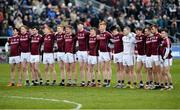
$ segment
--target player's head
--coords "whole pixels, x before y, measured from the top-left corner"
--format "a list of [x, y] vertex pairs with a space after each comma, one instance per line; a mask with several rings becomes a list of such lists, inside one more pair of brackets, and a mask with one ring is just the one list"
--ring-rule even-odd
[[43, 30], [44, 34], [50, 34], [51, 32], [51, 28], [47, 26], [46, 28], [45, 26]]
[[116, 26], [112, 26], [111, 29], [110, 29], [113, 35], [117, 35], [119, 33], [120, 29], [120, 28]]
[[137, 35], [141, 35], [143, 30], [141, 29], [143, 28], [139, 27], [138, 28], [137, 27], [135, 31]]
[[128, 27], [124, 27], [123, 32], [123, 33], [125, 36], [129, 34], [131, 30], [130, 27], [126, 26]]
[[26, 33], [28, 28], [26, 27], [28, 26], [22, 25], [20, 28], [20, 30], [21, 34], [25, 34]]
[[90, 30], [90, 34], [91, 36], [95, 36], [97, 32], [97, 28], [93, 27], [91, 27]]
[[18, 35], [19, 34], [19, 30], [16, 28], [14, 28], [13, 31], [13, 35]]
[[34, 26], [31, 30], [33, 35], [34, 35], [38, 34], [38, 30], [37, 27]]
[[106, 29], [106, 24], [107, 26], [106, 22], [103, 21], [99, 23], [99, 30], [100, 32], [104, 32]]
[[65, 30], [66, 34], [71, 34], [72, 32], [72, 26], [68, 25], [65, 27]]
[[162, 29], [160, 34], [161, 34], [162, 39], [163, 38], [168, 37], [168, 30], [166, 29]]
[[62, 33], [64, 30], [64, 26], [62, 25], [58, 25], [57, 28], [57, 32]]
[[148, 36], [149, 35], [151, 34], [150, 28], [149, 27], [145, 27], [147, 28], [144, 28], [144, 35]]
[[77, 28], [78, 26], [78, 30], [81, 31], [85, 28], [84, 27], [83, 22], [79, 22]]
[[154, 34], [158, 32], [158, 26], [156, 25], [152, 25], [151, 28], [151, 32]]

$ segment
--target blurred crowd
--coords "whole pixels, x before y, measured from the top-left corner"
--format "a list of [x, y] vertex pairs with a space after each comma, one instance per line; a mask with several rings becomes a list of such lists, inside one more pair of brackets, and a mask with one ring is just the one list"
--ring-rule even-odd
[[91, 2], [89, 2], [85, 5], [81, 6], [82, 5], [74, 5], [73, 0], [0, 0], [0, 36], [11, 36], [13, 27], [19, 28], [23, 24], [31, 27], [35, 25], [40, 27], [45, 24], [49, 26], [54, 29], [59, 24], [65, 24], [63, 25], [69, 24], [73, 26], [76, 32], [77, 28], [77, 22], [84, 22], [85, 27], [87, 28], [91, 26], [94, 27], [98, 27], [98, 23], [103, 20], [107, 21], [108, 26], [109, 30], [111, 26], [116, 25], [122, 28], [127, 25], [131, 27], [132, 31], [137, 27], [141, 27], [143, 28], [149, 24], [157, 24], [161, 28], [165, 28], [169, 29], [169, 33], [172, 37], [179, 31], [180, 27], [177, 21], [180, 19], [180, 4], [178, 0], [96, 0], [112, 7], [110, 11], [102, 7], [98, 10], [96, 10]]

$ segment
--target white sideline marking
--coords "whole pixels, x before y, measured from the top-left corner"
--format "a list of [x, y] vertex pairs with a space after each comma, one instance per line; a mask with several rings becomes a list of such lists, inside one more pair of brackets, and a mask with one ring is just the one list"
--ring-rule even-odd
[[80, 110], [80, 109], [82, 106], [83, 105], [75, 102], [74, 102], [66, 100], [50, 99], [43, 98], [29, 97], [15, 96], [3, 96], [7, 98], [21, 99], [25, 99], [38, 100], [50, 101], [55, 102], [61, 102], [68, 103], [76, 105], [76, 108], [72, 109], [75, 110]]

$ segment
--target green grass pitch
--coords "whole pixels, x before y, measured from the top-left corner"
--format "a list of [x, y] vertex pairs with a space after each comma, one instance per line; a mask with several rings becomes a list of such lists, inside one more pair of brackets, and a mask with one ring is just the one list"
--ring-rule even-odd
[[[48, 109], [78, 109], [78, 105], [79, 103], [79, 108], [84, 109], [126, 109], [126, 108], [130, 109], [134, 108], [139, 109], [169, 109], [171, 108], [176, 109], [180, 109], [180, 60], [175, 59], [173, 63], [171, 70], [174, 86], [174, 90], [169, 91], [151, 90], [133, 89], [135, 90], [129, 89], [121, 89], [113, 88], [116, 80], [115, 76], [115, 66], [116, 65], [112, 64], [112, 68], [113, 74], [111, 88], [97, 88], [83, 87], [85, 88], [77, 87], [72, 87], [46, 86], [26, 87], [24, 86], [19, 88], [17, 87], [7, 87], [9, 80], [9, 64], [0, 64], [0, 109], [12, 109], [14, 108], [19, 109], [23, 108], [24, 109], [36, 109], [34, 108], [41, 109], [45, 108]], [[56, 64], [56, 68], [58, 75], [58, 79], [60, 79], [59, 70]], [[44, 72], [42, 64], [41, 66], [41, 72]], [[143, 72], [143, 76], [145, 80], [145, 75]]]

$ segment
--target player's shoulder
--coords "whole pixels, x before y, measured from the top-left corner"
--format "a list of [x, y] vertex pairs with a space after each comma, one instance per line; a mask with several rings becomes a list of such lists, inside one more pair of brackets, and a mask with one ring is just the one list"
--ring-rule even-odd
[[107, 35], [113, 35], [108, 31], [103, 32]]

